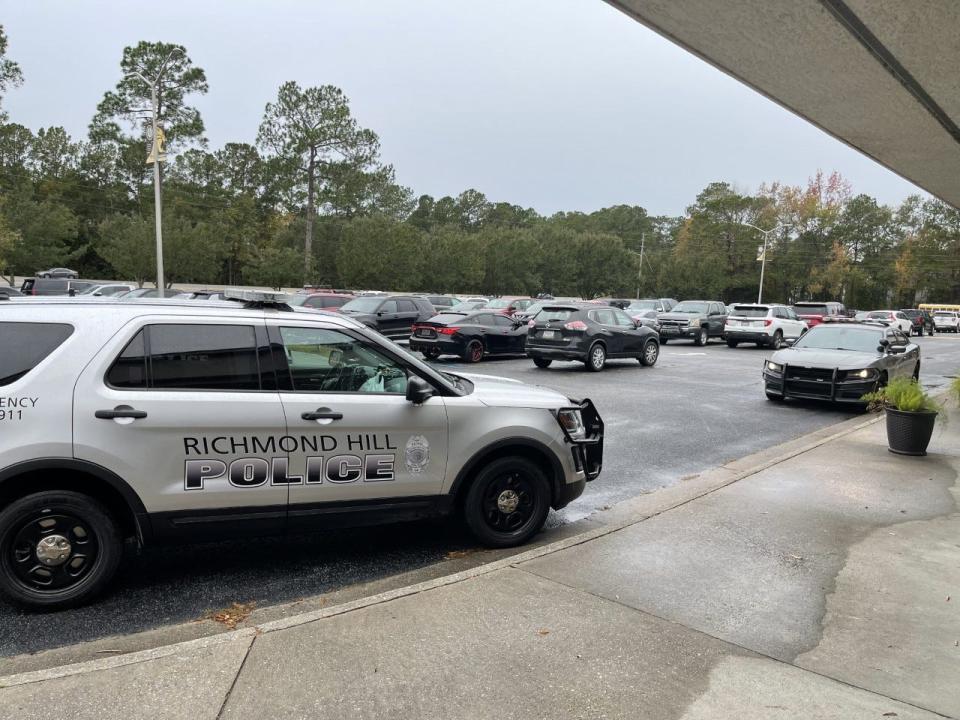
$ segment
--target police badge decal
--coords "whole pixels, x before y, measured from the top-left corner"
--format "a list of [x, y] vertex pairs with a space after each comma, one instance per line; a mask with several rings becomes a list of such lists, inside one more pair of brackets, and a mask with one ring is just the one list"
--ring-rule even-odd
[[407, 470], [414, 474], [420, 473], [428, 465], [430, 458], [429, 444], [426, 438], [421, 435], [415, 435], [410, 437], [405, 447], [405, 462]]

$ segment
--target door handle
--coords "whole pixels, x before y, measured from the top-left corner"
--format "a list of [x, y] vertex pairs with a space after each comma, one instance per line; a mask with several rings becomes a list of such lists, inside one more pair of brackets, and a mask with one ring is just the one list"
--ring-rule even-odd
[[339, 420], [343, 418], [343, 414], [342, 413], [330, 411], [329, 409], [319, 408], [318, 410], [311, 412], [303, 412], [301, 415], [302, 419], [307, 420]]
[[95, 410], [95, 417], [99, 419], [116, 419], [121, 418], [142, 419], [147, 417], [147, 412], [136, 410], [129, 406], [125, 405], [120, 405], [111, 410]]

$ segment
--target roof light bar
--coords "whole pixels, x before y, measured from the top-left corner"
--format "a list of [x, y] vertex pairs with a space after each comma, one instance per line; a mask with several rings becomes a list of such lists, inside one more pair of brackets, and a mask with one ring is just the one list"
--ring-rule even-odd
[[265, 305], [283, 305], [287, 303], [290, 295], [280, 292], [242, 289], [238, 288], [226, 288], [222, 294], [225, 299]]

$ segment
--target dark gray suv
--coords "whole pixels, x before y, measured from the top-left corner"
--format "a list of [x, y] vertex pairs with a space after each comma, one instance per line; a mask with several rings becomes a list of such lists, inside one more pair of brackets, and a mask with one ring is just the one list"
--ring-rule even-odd
[[353, 299], [340, 307], [340, 312], [392, 339], [406, 339], [410, 337], [413, 324], [427, 320], [437, 313], [431, 302], [422, 297], [395, 295], [393, 296], [364, 296]]

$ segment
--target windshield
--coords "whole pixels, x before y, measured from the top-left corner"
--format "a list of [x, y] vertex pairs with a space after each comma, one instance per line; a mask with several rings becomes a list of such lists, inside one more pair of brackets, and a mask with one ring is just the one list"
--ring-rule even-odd
[[341, 308], [342, 312], [351, 312], [369, 313], [376, 312], [383, 301], [383, 297], [362, 297], [350, 301], [344, 304]]
[[485, 306], [493, 309], [501, 309], [509, 307], [513, 301], [506, 299], [496, 299], [491, 301]]
[[545, 304], [544, 302], [535, 302], [523, 310], [523, 314], [533, 316], [540, 312], [543, 308]]
[[733, 314], [740, 317], [757, 318], [765, 318], [769, 312], [769, 308], [761, 306], [762, 307], [750, 306], [735, 306], [733, 310]]
[[96, 285], [92, 285], [81, 290], [76, 294], [81, 295], [86, 295], [91, 294], [101, 288], [103, 286]]
[[657, 310], [659, 303], [655, 300], [635, 300], [630, 303], [627, 308], [629, 310]]
[[696, 314], [698, 313], [703, 314], [707, 313], [707, 303], [703, 302], [680, 302], [673, 308], [671, 312], [679, 313]]
[[464, 302], [458, 303], [450, 307], [450, 312], [466, 312], [483, 307], [486, 304], [482, 302], [468, 301], [470, 302]]
[[826, 305], [808, 304], [797, 304], [792, 306], [794, 311], [799, 315], [827, 315], [830, 314]]
[[876, 354], [879, 343], [883, 336], [882, 331], [867, 328], [831, 325], [818, 325], [807, 332], [795, 343], [794, 348], [846, 350]]

